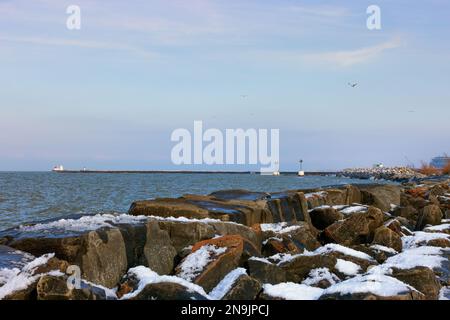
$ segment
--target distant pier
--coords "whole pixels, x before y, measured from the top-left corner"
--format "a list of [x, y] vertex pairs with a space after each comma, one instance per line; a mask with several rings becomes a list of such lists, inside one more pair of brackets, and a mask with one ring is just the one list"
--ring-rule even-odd
[[[182, 170], [178, 171], [164, 170], [56, 170], [52, 172], [59, 174], [79, 174], [77, 173], [86, 174], [259, 174], [259, 171], [194, 171]], [[305, 172], [305, 176], [318, 176], [337, 175], [341, 172], [327, 172], [316, 171], [312, 172]], [[283, 175], [298, 175], [298, 171], [285, 171], [283, 172], [279, 172]]]

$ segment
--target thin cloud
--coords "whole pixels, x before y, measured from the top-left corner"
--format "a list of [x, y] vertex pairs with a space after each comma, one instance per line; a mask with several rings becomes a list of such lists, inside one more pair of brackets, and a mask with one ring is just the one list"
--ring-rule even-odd
[[331, 64], [337, 66], [346, 67], [361, 63], [364, 63], [373, 59], [377, 57], [387, 50], [397, 48], [402, 45], [402, 41], [398, 38], [391, 39], [392, 40], [378, 44], [378, 45], [351, 50], [345, 51], [339, 51], [320, 53], [303, 54], [301, 59], [307, 62], [325, 64]]
[[155, 54], [139, 48], [122, 44], [83, 40], [64, 39], [58, 38], [29, 37], [16, 37], [0, 36], [0, 42], [11, 42], [22, 43], [41, 46], [52, 46], [75, 47], [91, 49], [114, 50], [129, 51], [144, 56], [148, 58], [155, 57]]
[[349, 16], [351, 12], [347, 9], [343, 7], [329, 6], [293, 6], [288, 8], [291, 9], [289, 10], [296, 12], [311, 15], [327, 17], [342, 17]]

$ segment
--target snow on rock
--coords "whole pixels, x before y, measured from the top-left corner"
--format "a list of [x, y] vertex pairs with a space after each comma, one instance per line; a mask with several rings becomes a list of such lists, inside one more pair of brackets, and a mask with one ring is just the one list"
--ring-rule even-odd
[[252, 260], [261, 262], [269, 264], [272, 264], [272, 262], [265, 258], [253, 256], [248, 259], [251, 260]]
[[364, 212], [368, 210], [368, 207], [366, 206], [361, 205], [357, 205], [355, 206], [351, 206], [343, 209], [339, 211], [341, 213], [345, 215], [348, 215], [359, 212]]
[[317, 268], [311, 270], [308, 276], [303, 282], [301, 283], [309, 286], [313, 286], [321, 282], [322, 281], [326, 281], [330, 284], [332, 285], [340, 281], [340, 279], [333, 273], [327, 268]]
[[361, 267], [358, 265], [350, 261], [348, 261], [341, 259], [337, 259], [337, 263], [336, 263], [335, 267], [337, 270], [345, 275], [349, 276], [353, 276], [357, 274], [361, 271]]
[[403, 247], [404, 248], [414, 248], [427, 243], [428, 241], [438, 239], [449, 239], [450, 235], [444, 233], [432, 232], [428, 232], [416, 231], [418, 232], [414, 232], [412, 236], [406, 236], [402, 237]]
[[348, 294], [363, 293], [369, 292], [379, 296], [394, 296], [404, 292], [413, 291], [417, 291], [416, 289], [394, 278], [380, 274], [370, 274], [366, 275], [358, 275], [354, 277], [336, 284], [324, 290], [323, 294], [333, 294], [338, 293], [344, 295]]
[[396, 254], [398, 253], [395, 249], [381, 245], [377, 244], [373, 245], [372, 245], [369, 247], [375, 250], [380, 251], [381, 251], [392, 254]]
[[245, 275], [247, 274], [246, 269], [242, 268], [236, 268], [227, 274], [219, 283], [209, 294], [210, 298], [215, 300], [219, 300], [223, 298], [232, 287], [235, 282], [240, 276]]
[[15, 292], [25, 289], [36, 281], [43, 274], [34, 274], [34, 273], [38, 267], [47, 263], [50, 259], [54, 257], [54, 253], [50, 254], [46, 254], [31, 261], [26, 264], [22, 269], [16, 268], [8, 269], [10, 268], [0, 268], [0, 300], [10, 295]]
[[233, 224], [237, 224], [237, 223], [229, 221], [223, 221], [218, 219], [206, 218], [201, 219], [182, 217], [184, 216], [176, 217], [170, 217], [150, 216], [145, 216], [148, 218], [152, 220], [167, 221], [177, 222], [188, 223], [222, 223]]
[[440, 291], [439, 298], [439, 300], [450, 300], [450, 286], [446, 286], [448, 287], [442, 287]]
[[327, 195], [327, 192], [325, 191], [318, 191], [320, 192], [316, 192], [308, 193], [304, 194], [305, 198], [307, 199], [315, 197], [323, 197]]
[[46, 223], [41, 223], [29, 226], [20, 226], [18, 231], [27, 232], [51, 232], [55, 229], [76, 232], [92, 231], [104, 227], [113, 227], [114, 224], [122, 224], [120, 223], [133, 224], [140, 223], [149, 219], [149, 217], [143, 216], [133, 216], [126, 214], [96, 214], [98, 215], [83, 216], [77, 219], [62, 219]]
[[450, 223], [446, 223], [444, 224], [438, 225], [426, 227], [424, 230], [425, 231], [429, 231], [433, 232], [438, 231], [443, 231], [449, 229], [450, 229]]
[[278, 264], [279, 265], [287, 262], [292, 260], [296, 257], [301, 255], [303, 254], [297, 254], [293, 255], [288, 253], [279, 253], [272, 256], [268, 257], [268, 260]]
[[281, 223], [261, 224], [260, 226], [262, 231], [265, 232], [269, 232], [269, 231], [280, 234], [287, 233], [296, 230], [300, 228], [301, 227], [297, 225], [287, 226], [289, 225], [285, 222], [281, 222]]
[[271, 237], [267, 239], [262, 242], [263, 245], [266, 245], [268, 242], [273, 240], [279, 242], [283, 242], [283, 239], [278, 237]]
[[349, 205], [332, 205], [334, 206], [326, 205], [322, 205], [318, 206], [308, 210], [308, 212], [311, 212], [318, 209], [327, 209], [332, 208], [338, 210], [338, 211], [343, 209], [349, 207]]
[[183, 286], [190, 292], [194, 292], [199, 294], [205, 297], [205, 298], [209, 298], [203, 288], [184, 279], [176, 276], [160, 275], [148, 268], [143, 266], [139, 266], [129, 269], [128, 274], [133, 275], [140, 281], [136, 290], [125, 295], [121, 297], [122, 300], [126, 300], [135, 297], [149, 284], [168, 282], [175, 283]]
[[95, 215], [91, 215], [83, 216], [77, 219], [62, 219], [46, 223], [40, 223], [33, 225], [24, 225], [19, 227], [19, 231], [24, 232], [54, 232], [54, 230], [63, 230], [73, 232], [83, 232], [96, 230], [105, 227], [113, 227], [118, 224], [136, 224], [145, 222], [150, 220], [169, 221], [187, 223], [193, 223], [197, 222], [204, 223], [214, 223], [218, 222], [234, 224], [234, 222], [224, 222], [220, 220], [207, 218], [203, 219], [192, 219], [184, 217], [169, 217], [147, 216], [136, 216], [125, 214], [97, 214]]
[[297, 257], [302, 256], [312, 256], [322, 254], [326, 254], [332, 252], [338, 252], [343, 254], [349, 256], [370, 261], [376, 261], [372, 257], [367, 254], [338, 244], [334, 244], [330, 243], [317, 249], [313, 251], [308, 251], [306, 250], [302, 253], [293, 255], [288, 253], [279, 253], [264, 259], [253, 257], [250, 259], [257, 259], [269, 263], [273, 262], [279, 265], [291, 261]]
[[374, 260], [372, 257], [367, 254], [360, 251], [355, 250], [338, 244], [333, 244], [331, 243], [324, 246], [320, 247], [314, 251], [313, 250], [313, 254], [324, 254], [330, 252], [336, 251], [348, 256], [352, 256], [356, 258], [372, 261]]
[[309, 286], [304, 284], [300, 284], [289, 282], [277, 284], [276, 285], [266, 284], [263, 285], [263, 289], [265, 294], [272, 297], [279, 298], [287, 300], [316, 300], [322, 295], [323, 289]]
[[188, 255], [183, 261], [180, 265], [180, 271], [178, 276], [186, 280], [191, 281], [195, 279], [214, 258], [225, 252], [228, 249], [225, 247], [219, 247], [212, 245], [205, 245], [196, 251]]
[[437, 247], [422, 246], [422, 247], [411, 248], [404, 251], [398, 254], [388, 258], [383, 264], [376, 266], [372, 267], [367, 273], [374, 274], [392, 274], [392, 268], [404, 269], [408, 269], [420, 266], [427, 267], [431, 269], [435, 268], [440, 267], [443, 262], [448, 260], [442, 256], [443, 252], [445, 249]]

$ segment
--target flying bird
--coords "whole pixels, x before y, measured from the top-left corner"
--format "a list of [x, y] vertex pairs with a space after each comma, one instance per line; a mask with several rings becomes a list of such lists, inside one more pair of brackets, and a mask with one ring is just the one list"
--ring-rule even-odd
[[249, 96], [247, 95], [241, 95], [241, 98], [247, 98]]
[[357, 83], [350, 83], [350, 82], [347, 84], [353, 88], [357, 86], [359, 84]]

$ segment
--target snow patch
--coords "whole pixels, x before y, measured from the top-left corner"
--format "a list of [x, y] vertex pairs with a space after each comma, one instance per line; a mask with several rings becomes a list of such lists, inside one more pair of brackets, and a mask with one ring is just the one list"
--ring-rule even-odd
[[205, 297], [205, 298], [209, 298], [203, 288], [184, 279], [180, 278], [176, 276], [160, 275], [148, 268], [143, 266], [139, 266], [129, 269], [128, 274], [133, 275], [139, 280], [138, 288], [134, 291], [122, 296], [121, 300], [126, 300], [135, 297], [149, 284], [167, 282], [176, 283], [183, 286], [190, 292], [194, 292], [199, 294]]
[[166, 221], [178, 222], [187, 223], [221, 223], [232, 224], [236, 224], [238, 223], [228, 221], [224, 221], [217, 219], [207, 218], [199, 219], [183, 217], [167, 217], [153, 216], [149, 216], [147, 217], [153, 220]]
[[359, 275], [334, 285], [324, 290], [324, 294], [333, 294], [338, 293], [344, 295], [346, 294], [363, 293], [369, 292], [379, 296], [394, 296], [404, 292], [417, 291], [412, 287], [394, 278], [380, 274], [371, 274], [367, 275]]
[[188, 255], [183, 261], [180, 265], [180, 272], [178, 275], [179, 277], [189, 281], [193, 280], [203, 271], [206, 266], [218, 256], [223, 253], [228, 249], [224, 247], [219, 247], [212, 245], [205, 245], [200, 248], [196, 251]]
[[25, 265], [22, 269], [16, 268], [8, 269], [10, 268], [0, 268], [0, 300], [10, 295], [15, 292], [25, 289], [39, 279], [42, 274], [38, 274], [34, 275], [34, 273], [38, 267], [47, 263], [49, 259], [53, 258], [55, 254], [46, 254], [31, 261]]
[[367, 206], [362, 206], [357, 205], [359, 206], [351, 206], [341, 210], [339, 212], [345, 215], [348, 215], [359, 212], [364, 212], [368, 210]]
[[287, 233], [296, 230], [300, 228], [300, 226], [296, 225], [288, 226], [287, 222], [280, 222], [282, 223], [265, 224], [261, 224], [260, 226], [262, 231], [265, 232], [269, 232], [269, 231], [280, 234]]
[[113, 214], [98, 214], [96, 215], [79, 217], [79, 219], [62, 219], [47, 223], [41, 223], [29, 226], [20, 226], [18, 231], [27, 232], [36, 232], [49, 231], [56, 229], [77, 232], [93, 231], [103, 227], [114, 227], [114, 224], [136, 224], [148, 220], [148, 217], [144, 216], [133, 216], [126, 214], [121, 214], [117, 215]]
[[253, 256], [248, 259], [250, 260], [259, 261], [264, 263], [271, 264], [272, 264], [268, 259], [254, 256]]
[[324, 254], [330, 252], [336, 251], [348, 256], [352, 256], [361, 259], [372, 261], [375, 261], [372, 257], [365, 253], [337, 244], [333, 244], [331, 243], [317, 249], [312, 253], [315, 254]]
[[450, 223], [446, 223], [446, 224], [437, 225], [428, 227], [425, 228], [424, 231], [442, 231], [450, 229]]
[[442, 257], [443, 249], [438, 247], [422, 246], [423, 247], [411, 248], [406, 250], [396, 255], [389, 258], [382, 264], [371, 268], [367, 273], [374, 274], [392, 274], [392, 268], [404, 269], [408, 269], [420, 266], [427, 267], [431, 269], [436, 268], [441, 266], [442, 262], [446, 260], [446, 258]]
[[370, 248], [375, 249], [373, 250], [381, 251], [392, 254], [396, 254], [398, 253], [395, 249], [381, 245], [377, 244], [373, 244], [375, 245], [371, 245]]
[[328, 281], [331, 285], [335, 284], [341, 280], [333, 273], [327, 268], [317, 268], [311, 270], [308, 276], [303, 282], [301, 283], [306, 285], [311, 286], [315, 285], [324, 280]]
[[275, 284], [277, 285], [265, 284], [263, 285], [264, 293], [270, 296], [280, 298], [287, 300], [316, 300], [322, 295], [323, 289], [319, 288], [312, 287], [304, 284], [298, 284], [290, 282], [284, 282], [286, 283]]
[[448, 287], [442, 287], [440, 291], [439, 298], [439, 300], [450, 300], [450, 286], [446, 286]]
[[242, 268], [237, 268], [228, 273], [219, 283], [209, 294], [210, 298], [215, 300], [219, 300], [223, 298], [226, 294], [232, 287], [236, 281], [240, 276], [245, 275], [247, 274], [246, 269]]
[[323, 197], [327, 195], [327, 192], [325, 191], [318, 191], [320, 192], [316, 192], [308, 193], [304, 194], [305, 198], [307, 199], [317, 197]]
[[337, 259], [337, 264], [336, 262], [335, 268], [340, 272], [348, 276], [353, 276], [357, 274], [361, 271], [361, 267], [358, 265], [350, 261], [348, 261], [341, 259]]
[[406, 236], [402, 237], [403, 247], [404, 248], [414, 248], [427, 243], [428, 241], [438, 239], [449, 239], [450, 235], [443, 233], [432, 232], [428, 232], [416, 231], [418, 232], [414, 232], [412, 236]]

